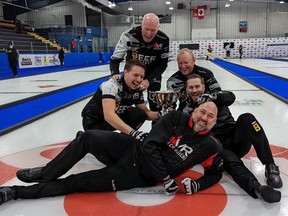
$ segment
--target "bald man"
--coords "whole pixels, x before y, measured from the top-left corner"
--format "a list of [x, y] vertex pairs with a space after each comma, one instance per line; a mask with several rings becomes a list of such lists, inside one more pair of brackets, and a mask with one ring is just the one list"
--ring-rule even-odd
[[[192, 167], [197, 164], [201, 164], [205, 170], [204, 174], [199, 178], [191, 179], [187, 177], [180, 182], [184, 185], [186, 194], [191, 195], [198, 191], [207, 189], [219, 181], [222, 177], [221, 168], [221, 159], [220, 154], [222, 150], [222, 146], [218, 140], [214, 138], [210, 132], [211, 128], [215, 125], [217, 117], [217, 107], [212, 101], [201, 104], [190, 116], [180, 112], [173, 111], [162, 117], [154, 126], [144, 141], [142, 142], [124, 134], [109, 131], [89, 130], [74, 140], [67, 146], [52, 160], [44, 167], [25, 169], [20, 170], [16, 173], [18, 178], [25, 182], [38, 182], [40, 183], [27, 186], [8, 186], [0, 187], [0, 205], [12, 199], [34, 199], [44, 197], [58, 196], [78, 192], [93, 192], [127, 190], [131, 188], [153, 186], [162, 183], [165, 194], [172, 194], [176, 193], [178, 189], [178, 185], [173, 179]], [[89, 152], [106, 165], [104, 169], [86, 171], [81, 173], [73, 174], [67, 177], [59, 178], [74, 166], [80, 160]]]
[[[126, 60], [133, 59], [137, 59], [143, 62], [146, 66], [145, 76], [140, 88], [142, 90], [148, 89], [148, 93], [151, 91], [156, 91], [160, 90], [161, 86], [162, 74], [167, 67], [169, 52], [169, 39], [166, 34], [159, 30], [160, 24], [158, 16], [152, 13], [147, 13], [149, 14], [144, 15], [143, 20], [141, 25], [130, 29], [124, 32], [121, 36], [116, 46], [113, 54], [110, 61], [110, 69], [112, 75], [119, 74], [119, 65], [126, 55]], [[148, 98], [149, 104], [151, 111], [158, 111], [160, 110], [155, 103]]]
[[[221, 89], [221, 88], [213, 73], [213, 72], [206, 68], [202, 67], [199, 66], [195, 64], [195, 56], [194, 56], [192, 51], [186, 48], [181, 48], [183, 49], [180, 49], [177, 55], [178, 71], [176, 72], [168, 78], [166, 85], [167, 89], [170, 90], [181, 93], [180, 94], [180, 95], [184, 95], [184, 97], [180, 97], [179, 100], [179, 108], [182, 110], [186, 105], [186, 99], [185, 95], [186, 95], [185, 89], [187, 78], [189, 75], [193, 74], [197, 74], [204, 78], [205, 90], [210, 93], [214, 93], [222, 90]], [[176, 106], [176, 102], [173, 107], [175, 108]]]

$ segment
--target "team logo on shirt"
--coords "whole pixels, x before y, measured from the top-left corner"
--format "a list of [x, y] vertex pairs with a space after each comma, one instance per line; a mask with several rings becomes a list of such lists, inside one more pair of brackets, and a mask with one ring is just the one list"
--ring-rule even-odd
[[183, 161], [187, 159], [189, 155], [193, 152], [193, 149], [186, 144], [179, 144], [180, 140], [181, 140], [182, 136], [178, 136], [180, 137], [171, 137], [167, 144], [168, 144], [169, 147], [174, 150], [174, 151]]
[[155, 51], [156, 50], [161, 50], [163, 48], [163, 44], [159, 44], [156, 42], [152, 45]]
[[156, 56], [148, 56], [141, 54], [140, 54], [137, 52], [132, 52], [132, 58], [135, 59], [139, 60], [145, 64], [149, 64], [155, 61], [156, 60]]

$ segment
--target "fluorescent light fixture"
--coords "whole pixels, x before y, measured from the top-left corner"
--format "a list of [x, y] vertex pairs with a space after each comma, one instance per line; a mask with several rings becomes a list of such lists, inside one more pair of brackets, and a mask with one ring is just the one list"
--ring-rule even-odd
[[280, 1], [279, 4], [284, 4], [285, 2], [284, 1]]
[[230, 7], [230, 4], [227, 2], [226, 1], [225, 7]]
[[108, 1], [108, 7], [112, 8], [115, 7], [116, 7], [116, 6], [115, 2]]
[[129, 6], [128, 9], [129, 11], [133, 11], [133, 7], [131, 6]]
[[169, 5], [172, 3], [170, 1], [166, 1], [166, 4]]
[[169, 10], [173, 10], [174, 9], [171, 5], [169, 8]]
[[233, 2], [235, 0], [230, 0], [228, 1]]

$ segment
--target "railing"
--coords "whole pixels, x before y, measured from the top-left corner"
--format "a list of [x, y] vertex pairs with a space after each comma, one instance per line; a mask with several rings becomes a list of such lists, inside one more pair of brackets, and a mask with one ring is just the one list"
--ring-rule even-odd
[[[45, 44], [30, 42], [16, 42], [12, 41], [12, 42], [17, 50], [21, 53], [46, 53], [57, 52], [57, 48], [51, 47], [47, 44], [43, 45]], [[5, 52], [6, 50], [6, 48], [2, 48], [4, 49], [1, 51]]]

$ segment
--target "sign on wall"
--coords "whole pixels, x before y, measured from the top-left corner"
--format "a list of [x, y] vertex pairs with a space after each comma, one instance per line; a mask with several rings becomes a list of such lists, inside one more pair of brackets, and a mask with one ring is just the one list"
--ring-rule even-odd
[[40, 67], [53, 66], [60, 65], [60, 62], [58, 58], [58, 54], [20, 54], [19, 57], [19, 68], [31, 68]]
[[239, 31], [242, 32], [247, 32], [248, 30], [248, 22], [246, 21], [240, 21], [239, 24]]

